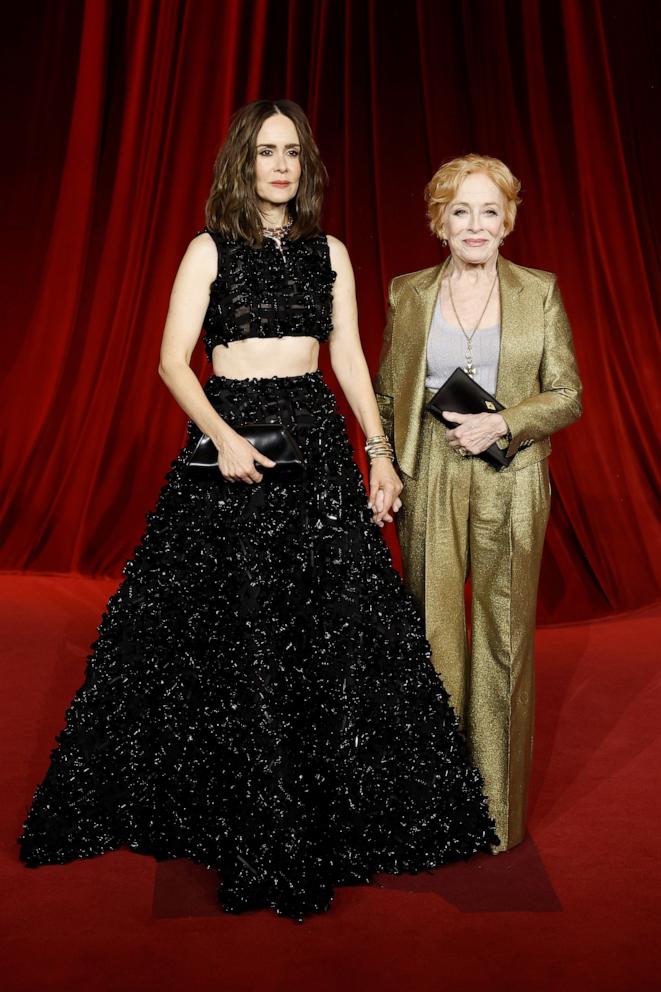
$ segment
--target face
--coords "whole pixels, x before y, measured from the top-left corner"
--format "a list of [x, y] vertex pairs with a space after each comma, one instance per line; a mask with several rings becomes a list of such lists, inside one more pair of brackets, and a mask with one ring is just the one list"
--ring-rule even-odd
[[453, 256], [468, 264], [485, 264], [497, 254], [500, 241], [505, 236], [505, 198], [491, 178], [484, 173], [472, 173], [462, 181], [455, 197], [446, 207], [440, 236], [446, 238]]
[[264, 121], [257, 135], [255, 169], [256, 193], [261, 205], [267, 208], [284, 205], [296, 195], [301, 173], [300, 155], [301, 147], [296, 127], [291, 119], [282, 114], [276, 114]]

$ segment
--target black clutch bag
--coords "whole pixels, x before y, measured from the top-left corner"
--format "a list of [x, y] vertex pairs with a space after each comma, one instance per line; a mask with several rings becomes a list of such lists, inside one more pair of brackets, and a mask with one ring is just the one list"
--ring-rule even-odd
[[[454, 422], [446, 420], [442, 414], [443, 410], [467, 414], [492, 413], [501, 411], [505, 408], [498, 400], [461, 369], [457, 368], [439, 389], [426, 406], [426, 410], [451, 429], [458, 425]], [[495, 441], [490, 447], [477, 456], [499, 471], [508, 467], [515, 456], [508, 456], [505, 449], [501, 448]]]
[[[280, 482], [298, 481], [305, 476], [305, 465], [303, 455], [299, 446], [290, 431], [280, 424], [255, 424], [232, 425], [234, 430], [249, 441], [262, 454], [277, 463], [272, 469], [258, 464], [259, 472], [264, 474], [264, 479]], [[194, 448], [188, 463], [188, 468], [204, 470], [215, 469], [219, 472], [218, 461], [218, 451], [211, 438], [203, 434]]]

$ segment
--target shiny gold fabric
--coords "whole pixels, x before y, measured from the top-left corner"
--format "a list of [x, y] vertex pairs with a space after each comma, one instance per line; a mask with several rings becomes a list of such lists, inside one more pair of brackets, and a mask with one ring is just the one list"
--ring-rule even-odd
[[[448, 446], [445, 428], [428, 414], [420, 432], [420, 471], [415, 479], [404, 476], [403, 507], [397, 518], [406, 584], [425, 615], [427, 636], [432, 648], [432, 659], [467, 733], [473, 757], [484, 778], [486, 792], [504, 850], [520, 842], [525, 834], [526, 804], [531, 761], [534, 708], [534, 639], [537, 584], [550, 498], [547, 460], [536, 462], [519, 471], [497, 473], [478, 458], [464, 458]], [[468, 643], [464, 594], [465, 580], [470, 574], [472, 595], [470, 648]]]
[[[462, 719], [476, 763], [481, 771], [503, 849], [516, 845], [524, 836], [534, 717], [534, 638], [537, 583], [550, 497], [547, 457], [551, 449], [549, 435], [579, 418], [581, 387], [574, 357], [571, 332], [553, 274], [518, 266], [501, 258], [498, 263], [501, 311], [501, 344], [496, 394], [506, 408], [503, 414], [513, 435], [509, 453], [518, 452], [510, 468], [498, 474], [479, 459], [464, 458], [447, 445], [445, 428], [423, 410], [431, 392], [425, 389], [427, 336], [444, 267], [440, 266], [395, 278], [389, 288], [389, 312], [375, 388], [385, 430], [391, 436], [404, 485], [398, 525], [406, 582], [424, 613], [434, 662]], [[471, 575], [471, 645], [468, 641], [464, 599], [465, 579]]]
[[[515, 471], [548, 456], [551, 449], [549, 435], [575, 421], [581, 414], [581, 385], [575, 361], [570, 328], [554, 274], [528, 269], [501, 258], [498, 262], [501, 314], [501, 345], [496, 394], [507, 409], [503, 414], [513, 435], [509, 453], [515, 453], [522, 444], [529, 445], [514, 461]], [[445, 266], [438, 266], [392, 279], [389, 289], [389, 311], [384, 336], [380, 366], [374, 383], [385, 431], [393, 438], [398, 463], [402, 471], [412, 477], [416, 475], [424, 400], [426, 369], [426, 344], [436, 298]]]

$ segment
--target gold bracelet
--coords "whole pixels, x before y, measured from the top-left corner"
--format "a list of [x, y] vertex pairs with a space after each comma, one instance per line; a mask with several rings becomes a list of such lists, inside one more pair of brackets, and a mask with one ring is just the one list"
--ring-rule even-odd
[[394, 454], [392, 446], [387, 436], [383, 435], [377, 435], [367, 439], [365, 443], [365, 451], [367, 452], [370, 463], [377, 457], [387, 457], [392, 463], [394, 460]]
[[387, 450], [392, 450], [392, 447], [390, 443], [386, 441], [382, 441], [378, 442], [375, 442], [365, 446], [365, 450], [369, 453], [370, 451], [386, 449]]
[[385, 435], [376, 435], [370, 437], [366, 439], [365, 444], [365, 450], [377, 443], [390, 444], [389, 438]]

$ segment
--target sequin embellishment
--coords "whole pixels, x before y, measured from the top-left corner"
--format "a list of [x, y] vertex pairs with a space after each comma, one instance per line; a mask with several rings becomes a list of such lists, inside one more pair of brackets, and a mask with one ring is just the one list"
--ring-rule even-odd
[[336, 275], [331, 266], [327, 239], [323, 234], [295, 241], [285, 238], [280, 247], [273, 238], [265, 238], [263, 246], [252, 246], [242, 242], [230, 241], [207, 229], [217, 245], [219, 259], [218, 274], [210, 289], [209, 305], [203, 322], [204, 330], [203, 340], [209, 360], [214, 346], [254, 337], [267, 338], [290, 336], [310, 336], [322, 341], [327, 340], [332, 328], [332, 288]]
[[219, 902], [228, 913], [267, 907], [298, 920], [329, 907], [335, 885], [367, 883], [373, 873], [419, 871], [484, 850], [497, 841], [477, 770], [471, 765], [448, 698], [431, 665], [422, 621], [391, 563], [389, 552], [367, 509], [365, 490], [333, 395], [319, 372], [290, 378], [234, 381], [212, 376], [204, 388], [211, 402], [231, 424], [253, 418], [279, 420], [293, 431], [305, 453], [309, 473], [302, 483], [226, 484], [220, 475], [201, 480], [186, 469], [198, 432], [191, 424], [189, 442], [174, 462], [143, 537], [104, 613], [82, 685], [71, 703], [45, 779], [37, 789], [21, 838], [21, 857], [31, 867], [98, 855], [122, 846], [159, 859], [186, 857], [220, 872]]

